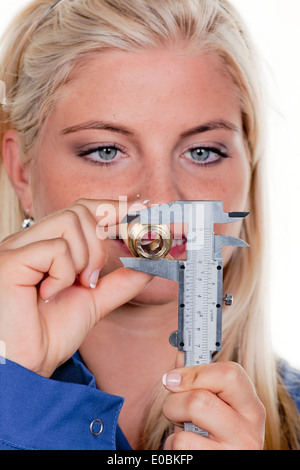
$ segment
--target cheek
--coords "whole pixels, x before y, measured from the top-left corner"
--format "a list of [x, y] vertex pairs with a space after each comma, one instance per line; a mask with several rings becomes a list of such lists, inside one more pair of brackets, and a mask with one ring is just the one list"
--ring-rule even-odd
[[[248, 204], [248, 200], [250, 185], [250, 172], [248, 163], [245, 159], [240, 162], [239, 166], [234, 168], [221, 178], [218, 185], [218, 189], [215, 193], [218, 197], [214, 199], [223, 200], [223, 208], [224, 212], [239, 212], [248, 211], [250, 208]], [[220, 224], [215, 224], [214, 228], [214, 232], [219, 235], [231, 236], [236, 238], [240, 238], [243, 221], [237, 221], [239, 222]], [[231, 257], [234, 250], [233, 246], [224, 246], [222, 250], [222, 255], [224, 266], [226, 265]]]
[[[224, 224], [215, 224], [214, 230], [215, 234], [219, 235], [223, 235], [230, 236], [237, 238], [240, 238], [240, 236], [242, 225], [242, 221], [237, 222]], [[235, 248], [231, 246], [223, 246], [222, 250], [222, 254], [223, 264], [225, 267], [232, 255]]]
[[245, 158], [242, 158], [238, 165], [233, 165], [229, 167], [227, 172], [223, 176], [221, 184], [222, 184], [222, 191], [224, 195], [224, 211], [228, 212], [233, 211], [242, 211], [247, 209], [246, 207], [248, 195], [250, 187], [250, 172], [249, 165]]
[[31, 184], [33, 196], [33, 201], [34, 215], [36, 220], [67, 207], [80, 198], [93, 199], [118, 199], [120, 192], [126, 194], [124, 187], [127, 188], [128, 182], [120, 189], [118, 184], [111, 180], [103, 182], [96, 170], [92, 167], [83, 170], [80, 162], [73, 161], [63, 164], [63, 156], [57, 153], [53, 158], [54, 151], [51, 156], [44, 154], [34, 166], [31, 171]]
[[57, 168], [56, 163], [52, 162], [51, 166], [42, 162], [35, 166], [32, 182], [33, 194], [33, 204], [34, 216], [37, 220], [70, 205], [73, 202], [80, 197], [80, 188], [77, 180], [76, 180], [61, 168], [61, 171], [54, 170], [55, 166]]
[[[250, 208], [248, 202], [250, 180], [247, 168], [244, 174], [235, 174], [231, 180], [231, 184], [227, 185], [223, 192], [224, 212], [239, 212], [248, 211]], [[215, 224], [214, 228], [214, 232], [219, 235], [225, 235], [240, 238], [243, 222], [242, 220], [234, 223]], [[224, 266], [227, 264], [233, 253], [235, 247], [229, 246], [224, 246], [222, 250], [222, 257]]]

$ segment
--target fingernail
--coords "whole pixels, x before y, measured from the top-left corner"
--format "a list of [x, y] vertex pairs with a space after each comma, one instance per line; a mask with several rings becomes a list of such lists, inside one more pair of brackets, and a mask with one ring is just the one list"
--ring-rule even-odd
[[182, 380], [182, 376], [178, 374], [174, 373], [167, 373], [163, 375], [162, 381], [163, 385], [167, 387], [174, 387], [179, 386]]
[[95, 289], [97, 285], [99, 278], [100, 273], [100, 269], [96, 270], [92, 273], [92, 274], [90, 278], [90, 287], [93, 289]]
[[45, 304], [47, 304], [51, 301], [56, 297], [56, 294], [54, 295], [48, 299], [46, 301], [45, 299]]
[[135, 203], [130, 204], [128, 212], [137, 211], [145, 209], [145, 204], [140, 202], [133, 202]]

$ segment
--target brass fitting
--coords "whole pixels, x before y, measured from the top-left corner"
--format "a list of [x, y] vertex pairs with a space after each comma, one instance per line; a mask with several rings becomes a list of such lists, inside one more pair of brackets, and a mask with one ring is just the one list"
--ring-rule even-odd
[[173, 238], [170, 230], [167, 225], [145, 225], [139, 223], [132, 225], [128, 233], [128, 246], [130, 250], [135, 257], [140, 257], [150, 259], [164, 258], [169, 252], [171, 250]]

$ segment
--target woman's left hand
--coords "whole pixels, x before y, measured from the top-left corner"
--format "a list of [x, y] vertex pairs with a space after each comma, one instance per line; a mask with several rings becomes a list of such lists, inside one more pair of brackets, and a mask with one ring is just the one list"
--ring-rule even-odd
[[[168, 437], [163, 450], [262, 450], [264, 445], [265, 409], [258, 397], [253, 385], [245, 371], [239, 364], [232, 362], [218, 362], [212, 364], [174, 369], [164, 376], [165, 387], [172, 392], [167, 397], [163, 406], [163, 412], [167, 419], [175, 424], [175, 432]], [[208, 438], [182, 429], [182, 422], [190, 422], [209, 433]]]

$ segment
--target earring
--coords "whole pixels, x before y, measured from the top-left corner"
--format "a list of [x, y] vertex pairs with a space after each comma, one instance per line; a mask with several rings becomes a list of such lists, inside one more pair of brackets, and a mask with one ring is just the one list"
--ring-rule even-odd
[[[21, 228], [23, 229], [21, 230], [24, 230], [31, 227], [35, 224], [34, 219], [29, 216], [23, 220]], [[29, 214], [29, 209], [27, 209], [26, 212], [26, 214]]]
[[22, 225], [22, 230], [32, 227], [35, 223], [33, 219], [31, 218], [27, 218], [23, 220]]

